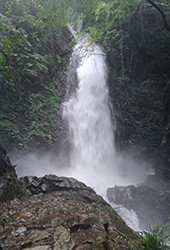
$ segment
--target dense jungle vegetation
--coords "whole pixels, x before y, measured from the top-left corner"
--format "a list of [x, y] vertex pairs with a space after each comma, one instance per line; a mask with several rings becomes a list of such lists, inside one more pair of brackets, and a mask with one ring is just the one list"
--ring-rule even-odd
[[1, 135], [2, 145], [8, 150], [19, 148], [25, 149], [37, 145], [42, 145], [47, 148], [55, 148], [59, 143], [62, 131], [61, 106], [65, 91], [66, 83], [66, 72], [74, 41], [67, 28], [67, 23], [76, 23], [77, 17], [81, 17], [83, 21], [83, 27], [82, 32], [88, 32], [90, 41], [100, 44], [105, 50], [107, 55], [109, 70], [109, 84], [111, 100], [115, 108], [115, 114], [118, 127], [117, 132], [120, 144], [132, 142], [143, 142], [152, 147], [160, 147], [166, 159], [166, 163], [170, 164], [170, 157], [166, 156], [170, 150], [170, 30], [170, 0], [89, 0], [83, 1], [79, 0], [2, 0], [1, 7], [1, 50], [0, 54], [1, 72], [1, 97], [2, 101], [1, 116]]

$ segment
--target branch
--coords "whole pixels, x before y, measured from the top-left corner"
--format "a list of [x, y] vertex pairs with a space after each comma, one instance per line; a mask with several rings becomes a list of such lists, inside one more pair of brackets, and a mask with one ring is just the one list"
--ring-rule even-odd
[[148, 2], [155, 8], [159, 11], [163, 19], [164, 23], [164, 27], [170, 32], [170, 26], [169, 26], [164, 12], [160, 9], [158, 5], [156, 4], [151, 0], [145, 0]]

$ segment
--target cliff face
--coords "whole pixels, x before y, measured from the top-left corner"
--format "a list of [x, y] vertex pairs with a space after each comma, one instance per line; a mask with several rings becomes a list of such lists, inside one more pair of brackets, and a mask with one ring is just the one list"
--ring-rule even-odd
[[[72, 178], [58, 177], [54, 175], [48, 175], [41, 178], [33, 177], [25, 177], [18, 181], [24, 191], [20, 194], [14, 191], [14, 184], [8, 188], [8, 192], [13, 192], [11, 197], [5, 195], [5, 188], [3, 193], [3, 202], [1, 202], [1, 249], [12, 249], [48, 250], [52, 249], [56, 250], [87, 249], [128, 249], [133, 248], [140, 249], [139, 245], [136, 241], [139, 236], [134, 231], [130, 229], [116, 212], [99, 196], [92, 189]], [[6, 177], [2, 171], [1, 180]], [[15, 169], [12, 173], [16, 176]], [[8, 169], [8, 163], [5, 168]]]
[[139, 219], [140, 227], [144, 229], [149, 227], [148, 225], [156, 226], [161, 224], [168, 220], [169, 215], [170, 191], [170, 187], [169, 183], [162, 182], [155, 178], [155, 186], [151, 177], [148, 181], [153, 184], [149, 186], [149, 183], [144, 184], [136, 187], [131, 185], [125, 187], [119, 186], [112, 187], [107, 189], [107, 195], [109, 202], [114, 202], [114, 204], [120, 204], [130, 210], [131, 209], [136, 212]]

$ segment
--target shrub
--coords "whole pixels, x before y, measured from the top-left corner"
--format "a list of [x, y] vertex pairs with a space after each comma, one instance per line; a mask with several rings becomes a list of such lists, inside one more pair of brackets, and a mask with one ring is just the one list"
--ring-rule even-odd
[[170, 246], [168, 246], [168, 239], [169, 237], [168, 232], [170, 224], [169, 222], [163, 224], [161, 225], [157, 225], [153, 230], [151, 226], [148, 226], [147, 231], [144, 231], [142, 234], [143, 237], [144, 235], [144, 238], [140, 239], [139, 242], [142, 243], [142, 248], [148, 250], [166, 250], [170, 249]]

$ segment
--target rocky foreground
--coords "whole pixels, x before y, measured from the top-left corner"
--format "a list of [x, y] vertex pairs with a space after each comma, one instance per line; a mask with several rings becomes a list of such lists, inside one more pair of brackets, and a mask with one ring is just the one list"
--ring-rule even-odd
[[96, 250], [113, 249], [142, 249], [137, 241], [139, 235], [129, 228], [117, 213], [99, 196], [92, 189], [72, 178], [58, 177], [54, 175], [48, 175], [41, 178], [33, 177], [25, 177], [18, 180], [15, 171], [6, 155], [5, 150], [1, 152], [1, 186], [0, 190], [1, 194], [1, 226], [0, 231], [1, 249], [8, 250], [17, 250], [21, 249], [38, 250], [69, 250], [73, 249], [77, 250], [90, 249]]

